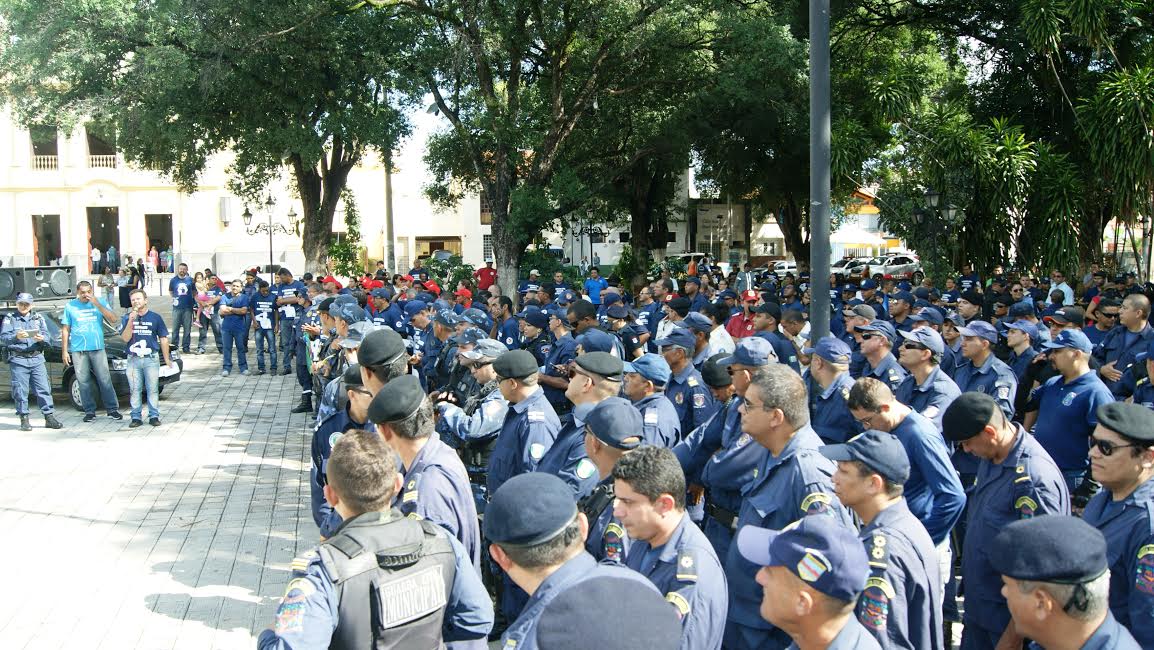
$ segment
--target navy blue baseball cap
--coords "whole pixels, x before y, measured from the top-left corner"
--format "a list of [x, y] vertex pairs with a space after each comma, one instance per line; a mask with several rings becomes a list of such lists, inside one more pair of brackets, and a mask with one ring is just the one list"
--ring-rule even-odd
[[404, 314], [410, 318], [420, 312], [428, 310], [428, 304], [421, 300], [414, 299], [407, 302], [404, 307]]
[[1007, 323], [1006, 327], [1009, 329], [1019, 330], [1027, 334], [1032, 341], [1038, 338], [1038, 329], [1036, 325], [1026, 320], [1018, 320], [1013, 322]]
[[700, 287], [701, 281], [697, 276], [688, 276], [683, 282], [683, 284], [688, 284], [692, 283], [696, 284]]
[[892, 295], [891, 294], [891, 299], [897, 300], [901, 300], [905, 302], [910, 305], [914, 304], [915, 299], [912, 293], [907, 290], [901, 290]]
[[878, 285], [873, 279], [867, 279], [862, 281], [860, 288], [862, 290], [869, 290], [876, 289]]
[[887, 321], [875, 319], [868, 324], [863, 326], [856, 326], [855, 329], [858, 332], [874, 332], [882, 334], [886, 336], [892, 345], [897, 337], [894, 327]]
[[607, 307], [622, 302], [620, 294], [613, 292], [607, 292], [604, 296], [602, 300], [602, 304]]
[[860, 461], [873, 471], [892, 483], [903, 484], [910, 478], [910, 461], [902, 443], [892, 434], [871, 429], [859, 434], [843, 444], [823, 445], [818, 451], [827, 458], [836, 461]]
[[616, 337], [602, 330], [595, 328], [590, 328], [576, 338], [576, 343], [581, 346], [584, 353], [597, 352], [610, 352], [616, 349]]
[[391, 291], [385, 288], [376, 288], [371, 291], [370, 295], [375, 298], [382, 298], [391, 299], [392, 295]]
[[1088, 354], [1092, 351], [1093, 347], [1088, 338], [1081, 330], [1062, 329], [1050, 342], [1045, 343], [1043, 347], [1048, 350], [1054, 350], [1064, 348], [1072, 348]]
[[1014, 521], [1004, 526], [991, 543], [988, 556], [991, 566], [997, 573], [1021, 581], [1073, 584], [1084, 583], [1103, 575], [1108, 568], [1107, 543], [1103, 533], [1079, 517], [1064, 515], [1045, 515]]
[[779, 361], [776, 353], [769, 341], [760, 336], [742, 337], [737, 343], [733, 354], [716, 362], [720, 366], [726, 366], [734, 364], [753, 367], [763, 366]]
[[630, 317], [630, 310], [624, 304], [615, 304], [605, 309], [605, 314], [608, 318], [619, 319], [626, 319]]
[[572, 303], [576, 299], [576, 295], [571, 290], [567, 290], [562, 292], [555, 297], [555, 302], [562, 305], [566, 305]]
[[911, 283], [909, 281], [901, 280], [896, 286], [899, 291], [911, 291], [912, 287]]
[[691, 312], [682, 321], [683, 325], [691, 330], [708, 334], [713, 328], [713, 322], [706, 316], [699, 312]]
[[811, 355], [815, 354], [823, 359], [832, 363], [843, 364], [848, 364], [852, 355], [852, 351], [848, 345], [843, 341], [831, 335], [827, 335], [818, 340], [814, 347], [803, 348], [802, 353], [806, 355]]
[[585, 424], [594, 437], [610, 447], [625, 450], [633, 449], [641, 445], [643, 441], [640, 433], [643, 427], [642, 416], [632, 403], [620, 397], [610, 397], [597, 404], [586, 417]]
[[965, 326], [965, 320], [957, 311], [949, 311], [945, 316], [943, 322], [948, 321], [958, 328]]
[[997, 331], [994, 326], [985, 321], [976, 320], [963, 327], [959, 327], [959, 333], [963, 336], [971, 336], [985, 339], [993, 343], [997, 343], [998, 336]]
[[1011, 317], [1018, 318], [1036, 315], [1033, 305], [1023, 302], [1015, 302], [1010, 306], [1008, 314]]
[[929, 349], [939, 355], [944, 354], [945, 346], [944, 340], [938, 332], [928, 327], [920, 327], [908, 332], [906, 331], [899, 331], [900, 336], [907, 340], [922, 344]]
[[935, 324], [941, 326], [944, 322], [944, 318], [940, 310], [934, 307], [930, 306], [925, 308], [921, 311], [908, 317], [913, 321], [920, 321]]
[[845, 285], [841, 290], [844, 294], [845, 292], [852, 293], [856, 293], [859, 289], [858, 285], [850, 283]]
[[496, 490], [486, 508], [483, 524], [484, 537], [494, 543], [504, 546], [518, 548], [532, 547], [552, 540], [562, 533], [576, 517], [578, 511], [574, 494], [565, 482], [555, 475], [541, 472], [528, 472], [509, 479]]
[[738, 294], [731, 290], [727, 289], [722, 291], [718, 294], [719, 298], [725, 299], [727, 298], [736, 300], [738, 298]]
[[676, 327], [670, 331], [666, 338], [657, 340], [655, 344], [658, 348], [675, 345], [693, 350], [696, 345], [696, 340], [693, 334], [689, 329], [682, 327]]
[[543, 329], [548, 328], [549, 314], [539, 309], [528, 309], [524, 312], [517, 315], [517, 318], [524, 320], [529, 325]]
[[749, 525], [742, 527], [737, 536], [738, 550], [746, 560], [759, 566], [784, 567], [816, 591], [841, 601], [854, 602], [864, 588], [870, 570], [864, 545], [854, 531], [841, 524], [836, 518], [827, 516], [805, 516], [782, 530], [776, 531]]
[[624, 367], [624, 373], [636, 373], [660, 387], [666, 385], [672, 376], [672, 372], [667, 362], [660, 354], [646, 353], [631, 362], [625, 362]]

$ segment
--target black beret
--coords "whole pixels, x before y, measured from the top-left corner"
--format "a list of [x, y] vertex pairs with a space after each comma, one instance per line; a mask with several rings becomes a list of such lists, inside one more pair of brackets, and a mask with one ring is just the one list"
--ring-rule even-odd
[[363, 382], [359, 364], [350, 364], [345, 370], [342, 376], [342, 379], [346, 387], [358, 387], [363, 386]]
[[425, 397], [425, 393], [421, 386], [420, 381], [415, 375], [407, 374], [395, 378], [386, 383], [374, 397], [368, 408], [369, 421], [375, 423], [386, 423], [403, 421], [415, 414], [420, 407]]
[[539, 366], [532, 354], [524, 350], [513, 350], [503, 354], [494, 361], [493, 368], [498, 377], [521, 379], [534, 375], [539, 371]]
[[732, 385], [732, 379], [728, 371], [728, 366], [721, 365], [717, 362], [730, 356], [730, 354], [722, 352], [715, 355], [707, 359], [702, 367], [701, 373], [704, 383], [713, 388], [719, 388]]
[[994, 539], [988, 556], [993, 569], [1000, 574], [1019, 580], [1067, 584], [1084, 583], [1100, 576], [1107, 570], [1107, 542], [1100, 531], [1080, 518], [1066, 515], [1046, 515], [1008, 523]]
[[624, 364], [621, 359], [606, 352], [589, 352], [575, 357], [576, 364], [585, 371], [616, 381], [622, 381]]
[[642, 416], [632, 403], [620, 397], [610, 397], [597, 404], [586, 417], [585, 424], [597, 439], [614, 448], [626, 450], [638, 447], [642, 441], [640, 433], [643, 427]]
[[963, 299], [974, 305], [982, 305], [983, 301], [982, 294], [974, 290], [969, 290], [960, 294], [960, 299]]
[[670, 308], [679, 313], [688, 311], [691, 305], [691, 301], [687, 298], [681, 297], [671, 299], [667, 303]]
[[371, 332], [365, 335], [360, 345], [357, 356], [359, 363], [363, 366], [379, 367], [393, 362], [405, 353], [405, 345], [399, 334], [389, 328], [382, 328]]
[[526, 547], [535, 546], [551, 540], [563, 532], [578, 513], [573, 491], [557, 476], [540, 472], [530, 472], [510, 478], [496, 490], [486, 508], [483, 523], [483, 535], [491, 542], [510, 547]]
[[679, 647], [682, 628], [674, 609], [649, 583], [624, 575], [599, 575], [581, 581], [563, 591], [545, 607], [536, 626], [536, 642], [538, 647], [554, 650], [584, 650], [591, 647], [600, 650], [632, 650], [640, 647], [649, 650], [673, 650]]
[[335, 300], [335, 298], [330, 297], [326, 298], [319, 303], [318, 310], [321, 312], [329, 312], [331, 306]]
[[1112, 402], [1099, 407], [1097, 411], [1098, 423], [1105, 428], [1127, 438], [1144, 442], [1154, 442], [1154, 411], [1142, 405], [1122, 402]]
[[984, 429], [991, 421], [995, 411], [999, 408], [994, 399], [985, 393], [967, 392], [962, 394], [952, 402], [943, 415], [943, 435], [948, 440], [958, 442], [972, 438]]

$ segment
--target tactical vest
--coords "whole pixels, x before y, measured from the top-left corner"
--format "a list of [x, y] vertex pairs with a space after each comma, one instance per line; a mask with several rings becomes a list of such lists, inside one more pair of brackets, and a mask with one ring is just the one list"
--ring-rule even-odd
[[455, 576], [455, 557], [451, 543], [435, 524], [405, 517], [395, 510], [388, 512], [365, 513], [346, 522], [334, 536], [319, 546], [321, 560], [337, 591], [339, 600], [339, 623], [329, 647], [333, 649], [418, 649], [443, 648], [442, 633], [443, 619]]

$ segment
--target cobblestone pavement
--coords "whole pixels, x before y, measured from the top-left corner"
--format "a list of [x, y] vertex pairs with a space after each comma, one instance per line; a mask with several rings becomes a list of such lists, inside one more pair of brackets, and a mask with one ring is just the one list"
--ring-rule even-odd
[[299, 393], [294, 376], [219, 377], [220, 355], [186, 356], [182, 381], [167, 388], [160, 402], [162, 426], [128, 429], [128, 417], [117, 423], [98, 412], [98, 420], [87, 425], [69, 404], [57, 408], [64, 430], [41, 429], [42, 419], [33, 415], [34, 431], [21, 433], [10, 402], [0, 402], [0, 554], [6, 559], [0, 596], [0, 649], [78, 648], [153, 649], [184, 648], [253, 648], [258, 631], [271, 625], [277, 603], [287, 583], [291, 558], [317, 541], [318, 533], [309, 513], [309, 441], [307, 416], [288, 414]]

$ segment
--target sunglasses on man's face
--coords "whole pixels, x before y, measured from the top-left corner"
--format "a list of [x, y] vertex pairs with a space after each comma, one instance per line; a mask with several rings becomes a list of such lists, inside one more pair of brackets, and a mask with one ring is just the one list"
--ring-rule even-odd
[[1133, 444], [1119, 444], [1106, 440], [1091, 437], [1092, 444], [1103, 456], [1108, 457], [1112, 455], [1116, 449], [1138, 446]]
[[883, 335], [876, 333], [861, 333], [861, 338], [864, 340], [870, 340], [874, 338], [879, 338]]
[[907, 342], [902, 345], [903, 349], [918, 350], [924, 350], [928, 349], [925, 345], [915, 342]]
[[1111, 319], [1119, 317], [1119, 312], [1100, 312], [1100, 316], [1104, 318], [1109, 318]]

